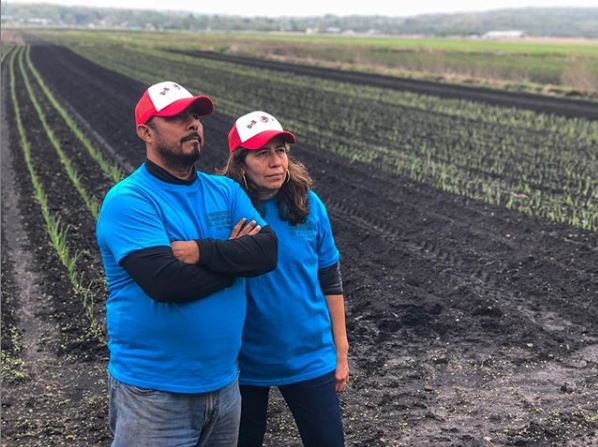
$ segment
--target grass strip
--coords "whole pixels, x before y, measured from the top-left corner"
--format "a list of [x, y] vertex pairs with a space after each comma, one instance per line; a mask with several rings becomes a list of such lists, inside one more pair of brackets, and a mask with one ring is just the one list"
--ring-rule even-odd
[[15, 45], [8, 44], [6, 45], [3, 44], [0, 48], [0, 63], [1, 65], [4, 61], [13, 51], [16, 48]]
[[[35, 170], [32, 161], [30, 144], [27, 138], [21, 115], [19, 103], [16, 94], [16, 87], [14, 61], [17, 54], [21, 63], [23, 50], [19, 49], [12, 54], [9, 62], [10, 84], [10, 89], [16, 123], [20, 139], [20, 144], [26, 165], [34, 190], [34, 196], [39, 205], [46, 227], [51, 245], [63, 265], [66, 269], [68, 278], [76, 296], [80, 298], [83, 304], [86, 316], [89, 322], [91, 334], [98, 338], [102, 332], [101, 325], [94, 316], [93, 309], [93, 297], [91, 288], [82, 285], [76, 265], [80, 254], [77, 250], [73, 255], [69, 249], [67, 241], [68, 231], [60, 222], [50, 211], [46, 194], [40, 179]], [[22, 67], [20, 63], [21, 73], [23, 73]]]
[[64, 168], [75, 189], [80, 195], [89, 211], [96, 220], [99, 209], [99, 201], [91, 196], [82, 184], [78, 173], [69, 158], [63, 150], [59, 142], [51, 128], [47, 122], [45, 115], [35, 95], [31, 86], [30, 81], [23, 65], [23, 55], [25, 51], [20, 51], [18, 55], [18, 62], [20, 71], [24, 81], [30, 99], [33, 104], [42, 125]]

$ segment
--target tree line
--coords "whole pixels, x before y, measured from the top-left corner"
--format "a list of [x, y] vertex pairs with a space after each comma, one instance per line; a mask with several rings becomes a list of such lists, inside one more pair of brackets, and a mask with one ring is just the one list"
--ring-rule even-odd
[[220, 31], [297, 32], [304, 33], [345, 33], [393, 35], [421, 35], [434, 36], [479, 35], [498, 30], [518, 30], [529, 36], [598, 38], [598, 8], [533, 8], [507, 9], [483, 12], [444, 14], [431, 14], [408, 17], [366, 16], [341, 16], [329, 15], [306, 17], [246, 17], [231, 15], [213, 15], [175, 11], [130, 10], [124, 9], [65, 6], [42, 4], [16, 4], [3, 2], [1, 6], [2, 26], [15, 26], [85, 27], [157, 30]]

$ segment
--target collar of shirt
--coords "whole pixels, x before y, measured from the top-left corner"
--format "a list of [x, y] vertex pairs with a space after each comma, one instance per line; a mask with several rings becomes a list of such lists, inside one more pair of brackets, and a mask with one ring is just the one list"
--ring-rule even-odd
[[197, 177], [197, 173], [194, 168], [192, 176], [188, 179], [181, 179], [175, 176], [163, 168], [159, 166], [147, 158], [145, 161], [145, 165], [148, 171], [153, 175], [163, 181], [170, 183], [177, 184], [190, 185], [194, 183]]

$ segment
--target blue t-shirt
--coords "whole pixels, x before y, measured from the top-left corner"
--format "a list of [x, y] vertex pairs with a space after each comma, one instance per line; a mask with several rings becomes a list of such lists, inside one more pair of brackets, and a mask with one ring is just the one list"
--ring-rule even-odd
[[117, 184], [107, 194], [102, 205], [96, 229], [108, 285], [109, 295], [106, 307], [106, 315], [110, 354], [109, 371], [117, 380], [140, 387], [180, 393], [196, 393], [212, 391], [224, 387], [238, 377], [237, 358], [246, 311], [246, 280], [238, 277], [231, 286], [207, 297], [186, 303], [162, 303], [150, 298], [118, 263], [131, 252], [155, 246], [170, 246], [171, 241], [209, 238], [222, 240], [227, 239], [234, 224], [243, 217], [256, 220], [260, 225], [266, 225], [238, 184], [229, 178], [198, 172], [195, 182], [189, 186], [165, 182], [152, 175], [143, 164], [128, 177]]
[[339, 259], [339, 252], [335, 244], [329, 219], [324, 205], [317, 195], [310, 191], [307, 196], [310, 212], [304, 224], [291, 225], [279, 217], [276, 198], [264, 202], [264, 217], [278, 237], [278, 261], [276, 270], [247, 280], [248, 301], [247, 316], [243, 332], [243, 344], [239, 355], [240, 383], [247, 385], [264, 386], [283, 385], [311, 379], [336, 369], [336, 352], [333, 340], [328, 306], [318, 281], [318, 270], [335, 264]]

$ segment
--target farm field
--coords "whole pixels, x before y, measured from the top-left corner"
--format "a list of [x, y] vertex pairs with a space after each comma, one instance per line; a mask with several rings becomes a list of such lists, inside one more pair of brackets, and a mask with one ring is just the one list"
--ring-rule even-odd
[[[65, 46], [35, 44], [2, 48], [2, 445], [108, 445], [103, 309], [106, 292], [94, 236], [96, 209], [108, 187], [143, 161], [143, 149], [133, 130], [133, 107], [147, 84], [168, 78], [214, 97], [217, 112], [205, 119], [207, 145], [198, 164], [210, 173], [226, 159], [226, 134], [235, 115], [259, 107], [274, 113], [300, 137], [293, 154], [308, 165], [316, 181], [316, 189], [328, 206], [341, 254], [346, 295], [352, 383], [341, 398], [348, 446], [469, 446], [524, 445], [585, 446], [598, 444], [598, 264], [598, 123], [584, 115], [569, 117], [410, 92], [272, 70], [155, 49], [72, 42]], [[279, 397], [272, 404], [267, 446], [299, 445], [298, 434]]]
[[533, 38], [497, 40], [462, 38], [446, 38], [312, 35], [284, 33], [222, 33], [148, 32], [61, 30], [36, 31], [36, 35], [57, 42], [78, 42], [82, 44], [97, 44], [99, 34], [105, 44], [198, 51], [213, 51], [218, 53], [326, 67], [356, 70], [410, 78], [433, 80], [453, 84], [487, 85], [515, 91], [537, 92], [561, 96], [578, 96], [598, 99], [598, 41], [590, 39], [543, 39]]

